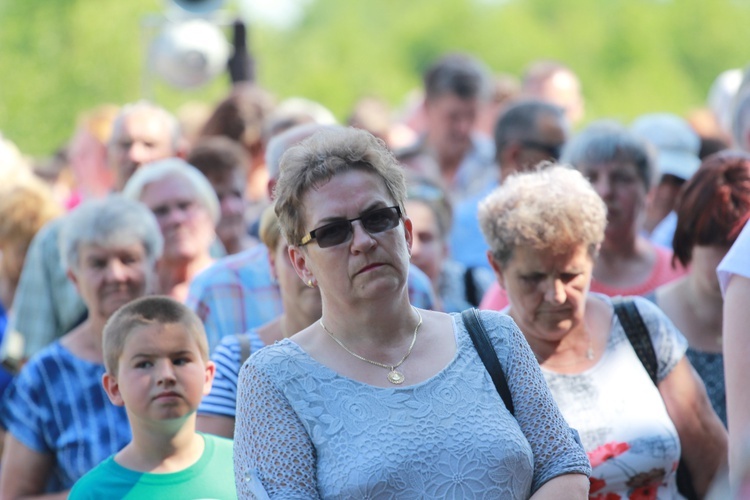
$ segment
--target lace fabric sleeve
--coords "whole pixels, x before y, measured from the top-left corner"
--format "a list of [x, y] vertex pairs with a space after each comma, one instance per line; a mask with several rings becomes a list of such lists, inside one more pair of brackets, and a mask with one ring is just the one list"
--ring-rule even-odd
[[274, 384], [272, 376], [254, 362], [259, 357], [255, 356], [241, 368], [238, 386], [237, 411], [235, 428], [234, 459], [235, 481], [239, 498], [256, 498], [256, 481], [260, 482], [270, 498], [320, 498], [317, 490], [315, 449], [302, 423], [283, 394]]
[[498, 313], [482, 312], [483, 321], [487, 326], [497, 352], [506, 374], [515, 409], [515, 417], [521, 429], [531, 446], [534, 458], [534, 469], [532, 492], [534, 492], [551, 479], [560, 475], [574, 473], [590, 475], [591, 470], [588, 458], [580, 444], [576, 441], [574, 433], [568, 425], [552, 397], [536, 359], [523, 335], [510, 317]]

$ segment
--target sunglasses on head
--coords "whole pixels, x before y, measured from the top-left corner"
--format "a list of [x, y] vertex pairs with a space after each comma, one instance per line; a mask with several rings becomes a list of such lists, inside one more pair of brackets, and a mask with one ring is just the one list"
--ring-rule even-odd
[[326, 248], [341, 244], [349, 240], [353, 233], [353, 227], [352, 223], [359, 220], [364, 230], [371, 234], [380, 233], [395, 228], [401, 219], [402, 213], [399, 205], [370, 211], [356, 218], [336, 221], [317, 228], [311, 231], [301, 239], [300, 245], [303, 246], [314, 240], [316, 240], [320, 248]]

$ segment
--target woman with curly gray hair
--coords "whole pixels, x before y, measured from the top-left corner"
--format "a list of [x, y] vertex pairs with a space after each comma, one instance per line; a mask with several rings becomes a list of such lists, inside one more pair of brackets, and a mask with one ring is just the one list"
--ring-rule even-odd
[[[590, 290], [611, 296], [624, 295], [646, 295], [662, 285], [671, 282], [685, 274], [685, 269], [681, 266], [672, 267], [672, 251], [656, 246], [639, 234], [644, 213], [646, 197], [655, 173], [652, 157], [646, 142], [616, 122], [600, 121], [590, 125], [567, 143], [562, 153], [561, 162], [573, 166], [589, 180], [595, 191], [602, 198], [607, 210], [607, 221], [598, 257], [595, 262]], [[507, 305], [507, 299], [497, 287], [491, 287], [481, 304], [482, 308], [499, 310]]]
[[605, 236], [607, 207], [580, 172], [561, 166], [549, 166], [543, 170], [512, 176], [480, 204], [479, 217], [482, 230], [490, 246], [488, 257], [501, 286], [506, 290], [510, 304], [507, 312], [519, 326], [536, 357], [552, 393], [568, 423], [578, 430], [593, 467], [590, 494], [617, 495], [623, 498], [678, 498], [675, 470], [682, 456], [693, 474], [693, 486], [703, 494], [725, 456], [727, 443], [724, 428], [712, 409], [702, 384], [685, 357], [687, 341], [666, 317], [648, 300], [634, 297], [629, 302], [644, 323], [644, 337], [655, 352], [654, 373], [649, 372], [629, 341], [631, 329], [621, 321], [612, 300], [603, 294], [589, 292], [594, 263]]

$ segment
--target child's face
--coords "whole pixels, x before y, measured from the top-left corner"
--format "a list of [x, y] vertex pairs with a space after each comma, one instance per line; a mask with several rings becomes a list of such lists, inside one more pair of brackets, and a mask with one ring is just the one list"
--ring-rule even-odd
[[145, 420], [157, 421], [183, 418], [195, 412], [203, 396], [209, 393], [215, 370], [214, 364], [210, 361], [204, 361], [196, 341], [180, 323], [141, 326], [130, 334], [125, 342], [116, 376], [105, 374], [103, 380], [104, 387], [114, 404], [126, 407], [130, 416]]

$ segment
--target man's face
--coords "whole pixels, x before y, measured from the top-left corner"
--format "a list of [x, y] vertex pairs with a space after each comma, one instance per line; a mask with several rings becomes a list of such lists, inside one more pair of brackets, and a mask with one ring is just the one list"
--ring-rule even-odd
[[425, 104], [425, 109], [427, 121], [427, 130], [429, 145], [437, 151], [439, 157], [446, 158], [455, 158], [462, 157], [471, 146], [471, 133], [476, 121], [479, 105], [479, 99], [463, 99], [454, 94], [447, 93], [427, 100]]
[[576, 124], [583, 118], [584, 112], [584, 103], [579, 80], [573, 73], [566, 71], [557, 71], [549, 78], [542, 82], [539, 88], [537, 97], [541, 99], [557, 105], [565, 109], [566, 115], [568, 119], [571, 123]]
[[115, 173], [116, 180], [115, 189], [121, 190], [133, 174], [142, 164], [175, 156], [177, 152], [172, 131], [166, 117], [157, 111], [149, 109], [140, 109], [134, 111], [124, 118], [119, 127], [115, 128], [108, 147], [108, 163]]
[[503, 179], [514, 173], [533, 169], [540, 163], [546, 161], [558, 161], [561, 150], [569, 135], [568, 121], [554, 115], [540, 115], [537, 120], [535, 133], [529, 137], [523, 138], [513, 142], [506, 149], [506, 154], [500, 154], [499, 159]]

